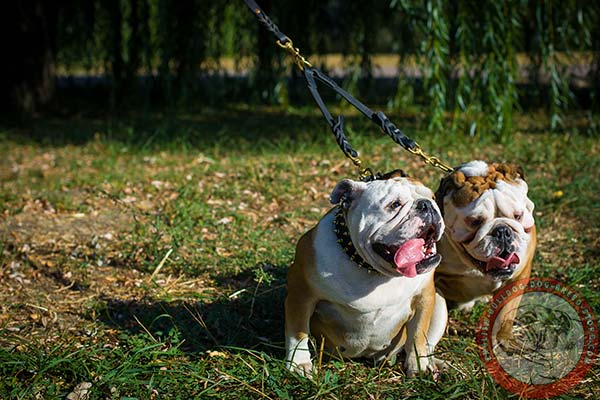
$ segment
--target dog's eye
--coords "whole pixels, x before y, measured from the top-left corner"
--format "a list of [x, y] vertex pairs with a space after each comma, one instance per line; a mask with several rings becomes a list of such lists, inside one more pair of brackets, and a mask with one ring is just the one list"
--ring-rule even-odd
[[402, 207], [403, 204], [398, 200], [397, 200], [393, 202], [389, 205], [389, 207], [391, 210], [395, 210]]
[[349, 201], [345, 198], [343, 198], [341, 202], [341, 208], [344, 210], [348, 210], [350, 206], [350, 201]]
[[523, 212], [518, 212], [514, 213], [514, 216], [513, 216], [515, 220], [519, 222], [521, 221], [523, 216]]
[[478, 217], [468, 217], [466, 220], [467, 225], [468, 225], [473, 228], [477, 228], [478, 227], [483, 223], [483, 219]]

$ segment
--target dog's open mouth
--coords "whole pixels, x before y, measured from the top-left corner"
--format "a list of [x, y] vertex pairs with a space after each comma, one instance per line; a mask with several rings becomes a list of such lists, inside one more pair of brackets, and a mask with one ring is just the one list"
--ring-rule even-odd
[[467, 253], [477, 267], [483, 272], [498, 278], [505, 278], [510, 276], [515, 271], [516, 267], [520, 262], [519, 256], [515, 252], [511, 252], [504, 250], [496, 256], [490, 258], [484, 261], [474, 258], [467, 250]]
[[385, 260], [391, 264], [396, 266], [396, 271], [400, 274], [406, 277], [414, 277], [418, 274], [422, 274], [428, 272], [438, 265], [441, 258], [436, 251], [436, 239], [438, 236], [438, 228], [433, 224], [425, 226], [417, 237], [410, 239], [399, 245], [392, 245], [381, 243], [373, 243], [373, 250]]

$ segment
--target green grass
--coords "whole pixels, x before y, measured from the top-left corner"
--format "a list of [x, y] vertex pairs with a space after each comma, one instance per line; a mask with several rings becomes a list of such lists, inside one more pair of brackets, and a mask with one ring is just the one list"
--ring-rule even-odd
[[[293, 257], [295, 241], [329, 209], [328, 196], [338, 179], [356, 176], [356, 171], [339, 152], [322, 118], [313, 110], [249, 109], [241, 106], [222, 111], [212, 110], [193, 115], [131, 117], [112, 120], [92, 116], [64, 119], [43, 118], [17, 128], [4, 121], [0, 128], [0, 340], [0, 398], [63, 398], [82, 382], [91, 382], [90, 398], [411, 398], [446, 399], [515, 397], [494, 383], [479, 359], [474, 337], [482, 305], [469, 315], [452, 312], [448, 334], [439, 345], [440, 356], [455, 365], [436, 383], [425, 377], [406, 379], [398, 367], [375, 368], [359, 362], [324, 361], [314, 382], [289, 374], [283, 367], [283, 305], [286, 270]], [[415, 115], [390, 117], [426, 149], [453, 165], [476, 158], [516, 162], [524, 166], [539, 230], [539, 243], [533, 275], [557, 277], [578, 290], [598, 313], [600, 309], [600, 179], [600, 144], [596, 138], [577, 133], [577, 115], [565, 134], [548, 134], [534, 118], [523, 116], [513, 137], [502, 144], [456, 134], [425, 135]], [[384, 171], [400, 167], [434, 189], [443, 175], [399, 148], [357, 115], [350, 114], [347, 123], [353, 133], [350, 139], [368, 167]], [[600, 369], [596, 365], [585, 382], [563, 398], [593, 398], [600, 389]]]

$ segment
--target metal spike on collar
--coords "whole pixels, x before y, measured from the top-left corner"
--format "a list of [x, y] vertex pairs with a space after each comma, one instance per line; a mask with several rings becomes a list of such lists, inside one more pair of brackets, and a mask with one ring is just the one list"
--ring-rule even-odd
[[378, 271], [369, 264], [358, 254], [354, 245], [351, 240], [349, 232], [346, 223], [344, 213], [342, 208], [338, 207], [335, 215], [334, 224], [334, 233], [336, 234], [337, 240], [345, 254], [359, 267], [364, 269], [369, 273]]

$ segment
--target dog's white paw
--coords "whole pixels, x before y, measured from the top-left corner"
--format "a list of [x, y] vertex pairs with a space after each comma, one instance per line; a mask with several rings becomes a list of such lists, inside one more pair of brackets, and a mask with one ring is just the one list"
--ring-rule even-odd
[[415, 356], [411, 356], [406, 359], [404, 366], [405, 374], [409, 377], [414, 377], [420, 374], [420, 373], [429, 374], [432, 376], [433, 380], [437, 381], [443, 371], [447, 370], [448, 364], [444, 361], [436, 358], [432, 356], [426, 357], [421, 357], [417, 362], [417, 358]]
[[312, 379], [313, 375], [313, 369], [312, 362], [309, 361], [307, 362], [296, 363], [292, 361], [286, 361], [286, 368], [291, 371], [307, 378]]
[[426, 362], [427, 364], [426, 357], [421, 360], [417, 361], [416, 357], [412, 356], [408, 356], [404, 364], [404, 370], [405, 374], [409, 377], [414, 377], [418, 375], [420, 371], [424, 369]]

